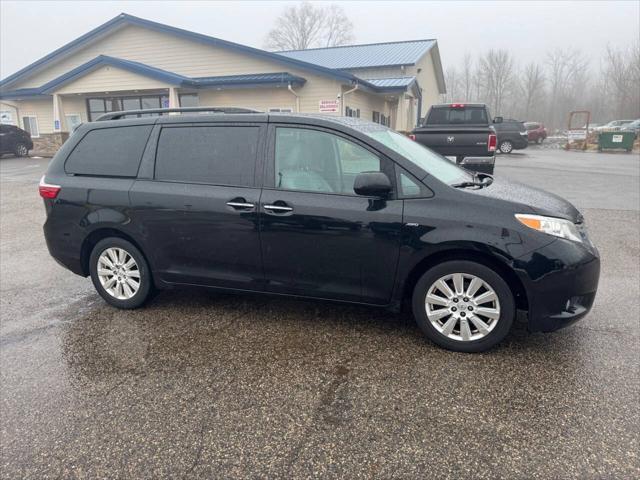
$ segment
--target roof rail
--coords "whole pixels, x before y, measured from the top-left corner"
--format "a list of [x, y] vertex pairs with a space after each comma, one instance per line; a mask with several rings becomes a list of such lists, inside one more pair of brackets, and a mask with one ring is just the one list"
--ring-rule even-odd
[[167, 108], [149, 109], [131, 110], [117, 111], [106, 113], [97, 118], [96, 121], [117, 120], [128, 116], [137, 115], [157, 114], [159, 115], [167, 113], [195, 113], [202, 112], [225, 113], [241, 114], [252, 113], [264, 113], [259, 111], [251, 109], [239, 107], [183, 107], [181, 108]]

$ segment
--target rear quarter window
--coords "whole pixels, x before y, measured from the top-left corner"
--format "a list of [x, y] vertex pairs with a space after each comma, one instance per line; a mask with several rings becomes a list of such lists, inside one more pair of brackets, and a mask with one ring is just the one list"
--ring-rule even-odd
[[65, 162], [65, 172], [73, 174], [84, 175], [126, 177], [136, 177], [143, 152], [153, 125], [138, 126], [114, 127], [91, 130], [82, 138]]

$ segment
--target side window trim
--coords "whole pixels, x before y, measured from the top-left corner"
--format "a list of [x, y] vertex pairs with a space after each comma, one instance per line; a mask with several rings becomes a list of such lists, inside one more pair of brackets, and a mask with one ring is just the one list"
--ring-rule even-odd
[[[275, 185], [275, 177], [276, 133], [277, 128], [291, 128], [309, 130], [332, 134], [363, 148], [380, 159], [381, 169], [389, 178], [393, 187], [392, 194], [390, 200], [398, 198], [398, 185], [396, 179], [395, 162], [365, 143], [340, 131], [335, 130], [323, 127], [303, 124], [277, 123], [269, 123], [267, 133], [268, 138], [266, 143], [264, 167], [262, 170], [262, 188], [270, 190], [278, 190]], [[358, 197], [355, 193], [351, 194], [347, 194], [339, 192], [307, 192], [300, 190], [299, 193], [308, 193], [341, 196]]]
[[[157, 125], [157, 134], [154, 129], [149, 139], [153, 141], [153, 147], [150, 151], [151, 159], [150, 165], [146, 168], [150, 170], [145, 170], [145, 174], [149, 174], [149, 180], [156, 182], [186, 184], [233, 187], [236, 188], [262, 188], [262, 174], [265, 162], [267, 135], [267, 122], [195, 122], [191, 123], [165, 123]], [[258, 140], [253, 180], [251, 185], [234, 185], [204, 182], [186, 181], [163, 179], [157, 179], [156, 166], [160, 140], [163, 129], [178, 128], [187, 128], [189, 127], [253, 127], [258, 128]]]

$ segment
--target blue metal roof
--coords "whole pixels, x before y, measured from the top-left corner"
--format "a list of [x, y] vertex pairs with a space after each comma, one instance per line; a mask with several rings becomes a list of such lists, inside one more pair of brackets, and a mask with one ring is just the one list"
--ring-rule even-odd
[[379, 88], [390, 89], [400, 88], [404, 88], [408, 87], [416, 81], [416, 76], [408, 76], [406, 77], [394, 77], [386, 78], [366, 79], [366, 81], [374, 85]]
[[62, 86], [100, 67], [107, 65], [118, 67], [136, 73], [160, 80], [176, 86], [200, 88], [213, 87], [272, 85], [303, 85], [307, 79], [284, 72], [227, 76], [191, 78], [137, 62], [101, 55], [37, 88], [28, 88], [12, 90], [5, 90], [0, 86], [0, 98], [11, 99], [41, 97], [49, 95]]
[[285, 57], [278, 54], [205, 35], [178, 28], [126, 14], [121, 14], [33, 63], [0, 81], [0, 86], [9, 84], [24, 78], [70, 51], [84, 47], [89, 41], [101, 37], [125, 24], [131, 24], [181, 37], [197, 42], [220, 47], [227, 48], [291, 65], [302, 69], [309, 70], [335, 78], [352, 82], [356, 82], [358, 78], [351, 74], [330, 69], [323, 66]]
[[277, 52], [278, 54], [289, 58], [319, 65], [333, 69], [352, 69], [407, 65], [413, 65], [435, 45], [436, 40], [427, 40], [407, 41], [335, 47]]
[[307, 79], [284, 72], [278, 72], [276, 73], [252, 74], [248, 74], [228, 76], [206, 77], [199, 77], [188, 80], [190, 84], [196, 87], [211, 86], [240, 85], [267, 84], [279, 84], [286, 85], [290, 83], [300, 85], [305, 83]]
[[[357, 83], [375, 92], [387, 91], [387, 87], [380, 87], [340, 69], [413, 64], [436, 44], [435, 40], [425, 40], [339, 47], [291, 52], [273, 53], [158, 23], [123, 13], [109, 21], [19, 71], [0, 81], [0, 98], [6, 98], [17, 93], [22, 97], [27, 96], [34, 97], [48, 94], [57, 87], [101, 65], [107, 64], [123, 68], [177, 85], [192, 86], [223, 85], [225, 81], [229, 85], [250, 85], [251, 81], [241, 75], [229, 77], [225, 80], [219, 77], [210, 77], [206, 79], [194, 79], [136, 62], [102, 55], [76, 68], [38, 88], [15, 90], [11, 91], [6, 87], [31, 75], [71, 51], [81, 48], [91, 41], [103, 36], [125, 24], [131, 24], [170, 34], [208, 45], [232, 49], [331, 77], [353, 84]], [[255, 78], [256, 84], [285, 82], [285, 77], [278, 73], [278, 79], [259, 74], [261, 78]], [[303, 83], [304, 79], [291, 75], [286, 81], [293, 83]], [[445, 85], [441, 72], [438, 75], [439, 84]]]

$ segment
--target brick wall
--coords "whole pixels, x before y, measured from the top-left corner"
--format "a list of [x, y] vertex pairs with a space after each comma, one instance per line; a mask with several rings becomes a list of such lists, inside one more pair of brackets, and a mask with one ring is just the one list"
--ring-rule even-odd
[[56, 132], [58, 133], [42, 134], [37, 138], [32, 138], [34, 146], [30, 153], [32, 155], [49, 157], [53, 156], [70, 135], [66, 132]]

